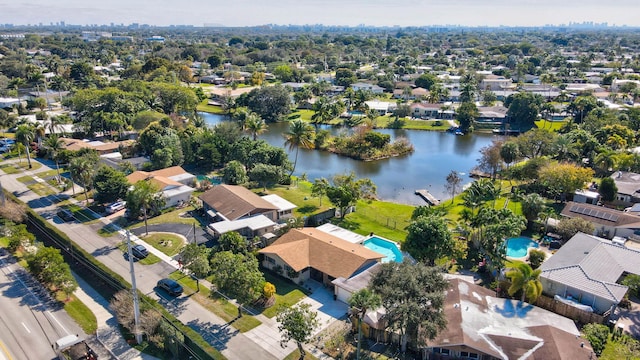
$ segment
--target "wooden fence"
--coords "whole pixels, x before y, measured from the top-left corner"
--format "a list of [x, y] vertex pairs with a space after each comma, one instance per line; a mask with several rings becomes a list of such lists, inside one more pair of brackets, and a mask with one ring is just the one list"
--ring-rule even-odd
[[591, 323], [605, 324], [609, 317], [586, 311], [577, 308], [568, 304], [563, 303], [552, 298], [542, 295], [536, 301], [535, 305], [540, 307], [584, 324]]

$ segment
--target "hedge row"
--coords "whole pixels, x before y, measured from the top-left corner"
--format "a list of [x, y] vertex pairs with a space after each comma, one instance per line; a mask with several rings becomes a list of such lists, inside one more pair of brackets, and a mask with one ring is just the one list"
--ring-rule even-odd
[[[95, 289], [106, 299], [111, 299], [116, 292], [125, 289], [131, 289], [131, 285], [127, 281], [100, 262], [73, 241], [64, 233], [51, 224], [12, 194], [4, 191], [8, 198], [17, 203], [25, 205], [28, 219], [27, 227], [44, 243], [48, 246], [52, 246], [61, 249], [63, 255], [73, 270], [90, 284], [95, 285]], [[139, 292], [140, 298], [160, 311], [170, 324], [183, 333], [185, 345], [200, 359], [206, 359], [221, 360], [226, 359], [222, 354], [203, 339], [201, 335], [181, 322], [166, 310], [156, 301]]]

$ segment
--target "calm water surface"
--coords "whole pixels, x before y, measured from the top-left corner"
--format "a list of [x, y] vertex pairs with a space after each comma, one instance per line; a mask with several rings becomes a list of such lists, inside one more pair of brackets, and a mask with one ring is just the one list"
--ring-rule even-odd
[[[426, 203], [413, 192], [417, 189], [426, 189], [439, 199], [446, 199], [448, 195], [445, 188], [447, 175], [453, 170], [459, 172], [464, 184], [470, 183], [472, 179], [468, 176], [471, 169], [477, 165], [477, 160], [480, 156], [479, 150], [500, 137], [488, 134], [477, 134], [462, 136], [457, 136], [449, 133], [429, 131], [378, 129], [381, 133], [390, 134], [392, 140], [403, 135], [414, 145], [415, 151], [409, 155], [376, 161], [364, 162], [322, 151], [300, 149], [295, 174], [299, 175], [305, 172], [310, 180], [322, 177], [329, 178], [334, 175], [353, 171], [359, 177], [369, 177], [377, 186], [379, 199], [414, 205], [423, 205]], [[275, 146], [284, 147], [283, 133], [287, 131], [288, 123], [269, 124], [269, 130], [258, 137]], [[201, 112], [208, 125], [214, 125], [224, 120], [223, 116]], [[338, 128], [331, 128], [334, 134], [342, 130]], [[293, 162], [295, 150], [290, 153], [290, 158]]]

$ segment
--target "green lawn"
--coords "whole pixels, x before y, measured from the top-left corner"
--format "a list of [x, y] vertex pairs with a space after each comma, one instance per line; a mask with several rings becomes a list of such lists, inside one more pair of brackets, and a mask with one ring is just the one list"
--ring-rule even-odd
[[58, 292], [56, 295], [57, 300], [64, 304], [64, 309], [76, 322], [83, 330], [87, 334], [92, 334], [96, 333], [97, 327], [97, 321], [95, 316], [91, 310], [83, 303], [74, 296], [72, 295], [68, 300], [63, 292]]
[[34, 180], [34, 178], [30, 176], [23, 176], [16, 179], [16, 180], [20, 182], [25, 183], [33, 182]]
[[340, 226], [351, 230], [362, 235], [367, 235], [373, 232], [375, 234], [394, 241], [403, 242], [407, 234], [405, 227], [409, 225], [411, 215], [415, 207], [411, 205], [407, 205], [381, 201], [359, 201], [355, 212], [347, 215], [343, 220], [337, 219], [336, 223]]
[[[37, 176], [44, 179], [44, 178], [48, 177], [57, 176], [57, 171], [54, 169], [50, 170], [41, 172], [35, 174], [35, 176]], [[62, 168], [61, 167], [60, 171], [61, 176], [66, 170]]]
[[[284, 358], [284, 360], [296, 360], [300, 359], [300, 354], [299, 349], [295, 348], [297, 349], [295, 350]], [[318, 360], [316, 357], [308, 352], [306, 352], [304, 359], [309, 360]]]
[[90, 209], [85, 208], [75, 204], [71, 204], [64, 207], [68, 209], [73, 212], [74, 215], [77, 220], [83, 223], [88, 223], [97, 219], [101, 216]]
[[179, 253], [182, 248], [185, 244], [182, 238], [173, 234], [156, 233], [154, 234], [150, 234], [146, 236], [141, 237], [144, 241], [151, 245], [165, 254], [169, 256], [173, 256]]
[[313, 116], [314, 112], [313, 110], [308, 110], [300, 109], [302, 110], [297, 110], [288, 116], [290, 119], [294, 118], [298, 118], [298, 117], [305, 121], [311, 121], [311, 117]]
[[[139, 259], [137, 262], [142, 265], [152, 265], [157, 263], [161, 261], [161, 259], [151, 253], [150, 252], [148, 256], [147, 257], [143, 259]], [[121, 242], [117, 247], [124, 253], [122, 254], [128, 253], [128, 250], [126, 242]]]
[[38, 195], [43, 196], [53, 195], [57, 193], [47, 184], [45, 183], [37, 183], [29, 185], [26, 187], [28, 188]]
[[307, 181], [297, 181], [294, 185], [288, 186], [277, 186], [268, 189], [267, 193], [272, 194], [276, 194], [299, 206], [294, 211], [293, 215], [297, 217], [302, 216], [306, 216], [326, 210], [330, 208], [331, 204], [326, 196], [322, 199], [322, 207], [320, 207], [320, 202], [319, 198], [311, 196], [311, 183]]
[[610, 336], [600, 357], [597, 357], [602, 360], [616, 360], [620, 359], [631, 360], [640, 360], [640, 349], [633, 349], [633, 347], [628, 345], [624, 343], [624, 337], [619, 340], [614, 340], [612, 336]]
[[226, 112], [219, 106], [209, 105], [208, 103], [208, 99], [205, 100], [196, 106], [198, 111], [210, 113], [224, 115]]
[[264, 275], [266, 281], [275, 285], [276, 289], [276, 301], [274, 305], [263, 310], [262, 314], [272, 319], [276, 315], [277, 309], [281, 306], [289, 306], [293, 305], [305, 297], [306, 295], [303, 289], [291, 282], [269, 272], [265, 272]]
[[[154, 224], [173, 223], [187, 224], [190, 225], [195, 224], [199, 224], [198, 220], [194, 218], [190, 217], [179, 217], [180, 214], [194, 210], [193, 206], [187, 206], [180, 209], [176, 209], [152, 218], [149, 218], [147, 222], [150, 225]], [[136, 228], [144, 225], [144, 220], [128, 226], [128, 228]]]
[[237, 318], [238, 310], [235, 305], [223, 299], [216, 297], [211, 297], [211, 290], [201, 285], [199, 293], [197, 290], [196, 281], [178, 271], [176, 271], [168, 276], [177, 281], [183, 286], [185, 290], [190, 290], [191, 294], [189, 294], [190, 298], [194, 300], [222, 319], [230, 323], [230, 325], [242, 332], [246, 332], [262, 324], [259, 320], [252, 316], [245, 314], [240, 318]]

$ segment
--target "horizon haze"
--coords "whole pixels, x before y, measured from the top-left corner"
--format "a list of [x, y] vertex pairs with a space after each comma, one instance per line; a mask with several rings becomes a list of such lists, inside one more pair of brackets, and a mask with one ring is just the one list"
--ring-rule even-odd
[[288, 25], [316, 24], [354, 26], [419, 26], [442, 25], [483, 26], [538, 26], [588, 22], [606, 23], [610, 26], [640, 26], [640, 2], [633, 0], [621, 0], [604, 4], [600, 1], [590, 0], [566, 0], [561, 2], [548, 0], [411, 0], [395, 3], [379, 0], [277, 0], [271, 1], [241, 0], [225, 3], [207, 0], [189, 0], [181, 2], [170, 0], [113, 0], [106, 2], [71, 0], [0, 0], [0, 24], [31, 25], [57, 23], [63, 21], [67, 24], [80, 25], [127, 24], [136, 23], [160, 26], [175, 25], [189, 25], [200, 26], [212, 24], [223, 26], [252, 26], [269, 24]]

